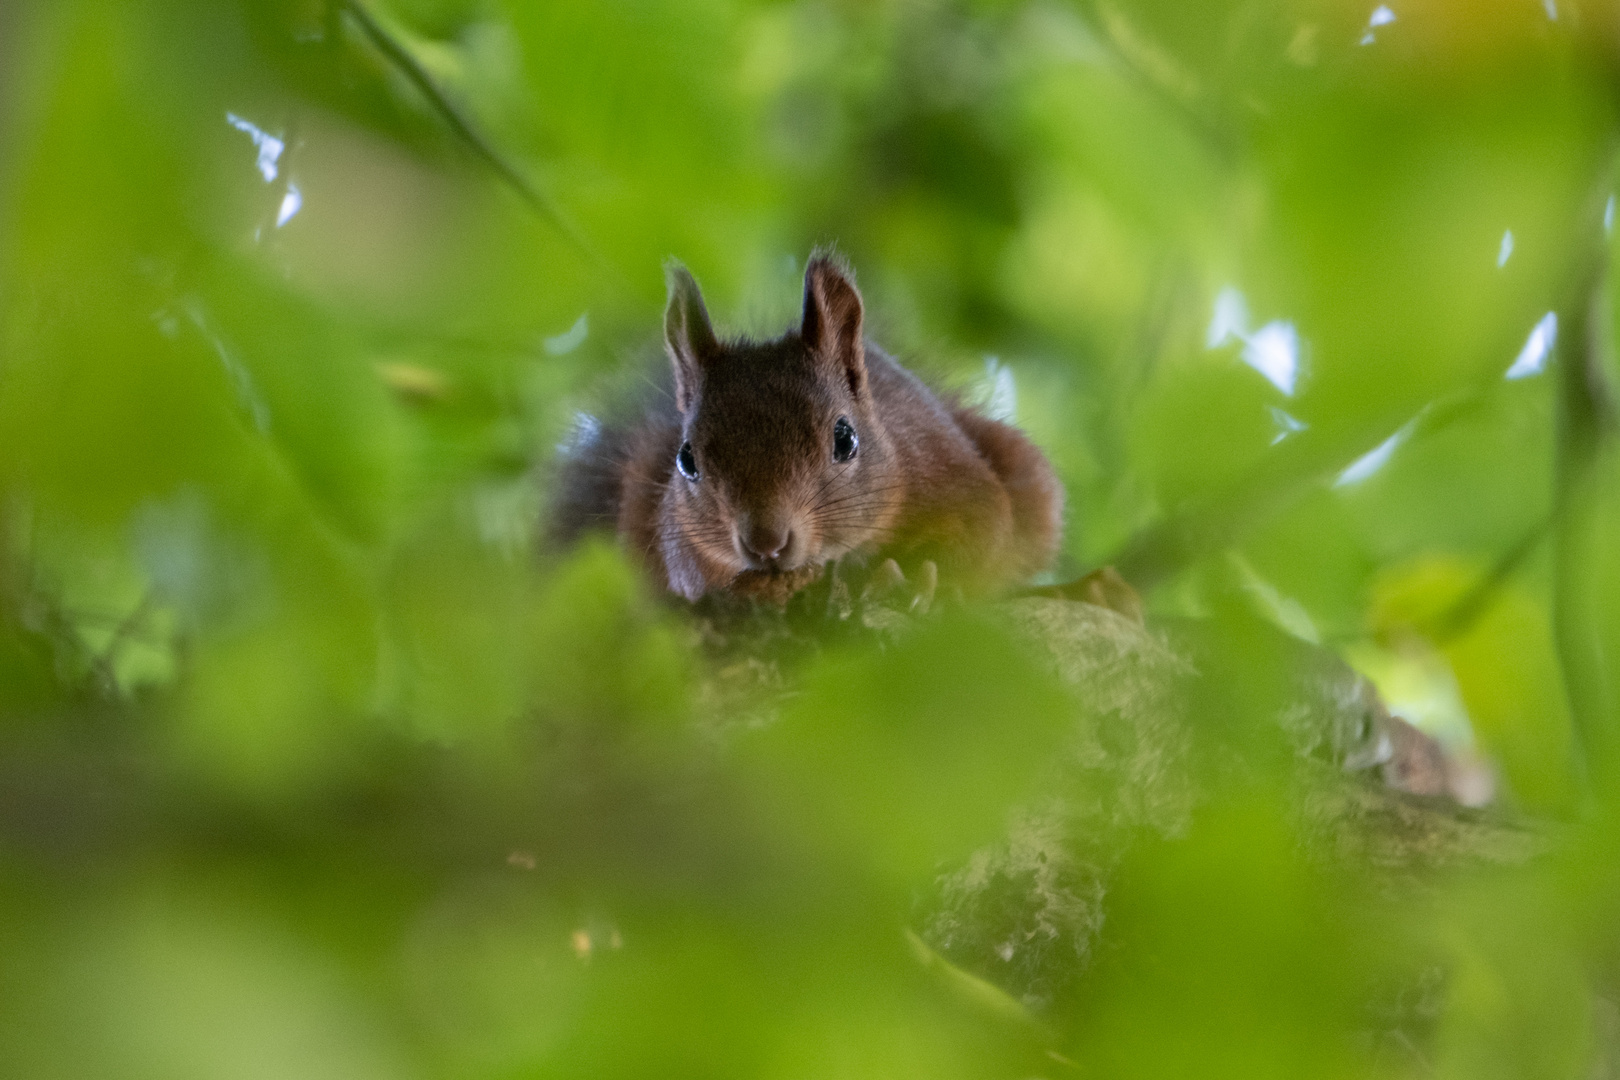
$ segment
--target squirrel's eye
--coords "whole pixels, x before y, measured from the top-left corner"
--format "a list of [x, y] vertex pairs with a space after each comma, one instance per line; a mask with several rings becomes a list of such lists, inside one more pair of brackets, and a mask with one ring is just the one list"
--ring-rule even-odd
[[676, 460], [678, 470], [687, 480], [695, 482], [700, 478], [695, 457], [690, 442], [683, 442], [678, 452]]
[[849, 420], [841, 416], [834, 425], [833, 453], [834, 459], [839, 462], [848, 462], [856, 456], [859, 444], [858, 436]]

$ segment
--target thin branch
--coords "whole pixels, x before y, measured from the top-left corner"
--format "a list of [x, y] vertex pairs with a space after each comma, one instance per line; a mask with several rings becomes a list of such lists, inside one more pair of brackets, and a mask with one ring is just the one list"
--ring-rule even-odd
[[[1108, 3], [1088, 3], [1085, 8], [1096, 42], [1107, 50], [1122, 71], [1151, 97], [1182, 121], [1185, 130], [1204, 146], [1222, 167], [1232, 168], [1237, 159], [1240, 148], [1217, 110], [1199, 107], [1199, 99], [1207, 100], [1208, 96], [1196, 76], [1184, 70], [1175, 58], [1152, 42], [1138, 37], [1139, 32], [1119, 9]], [[1149, 57], [1158, 60], [1157, 65], [1148, 61]]]
[[[1137, 589], [1149, 590], [1207, 554], [1228, 547], [1283, 512], [1377, 444], [1367, 441], [1351, 444], [1341, 437], [1323, 438], [1314, 431], [1304, 431], [1272, 450], [1253, 468], [1210, 497], [1176, 511], [1132, 536], [1118, 553], [1104, 562], [1113, 564]], [[1413, 439], [1440, 431], [1477, 408], [1484, 397], [1480, 386], [1464, 387], [1431, 402], [1418, 416], [1412, 430]], [[1388, 417], [1385, 432], [1400, 422]]]
[[1496, 596], [1557, 524], [1558, 516], [1556, 510], [1535, 523], [1454, 603], [1437, 617], [1427, 630], [1435, 645], [1444, 645], [1465, 634], [1490, 607]]
[[1603, 651], [1598, 598], [1592, 594], [1593, 557], [1607, 538], [1596, 535], [1595, 504], [1602, 497], [1600, 467], [1603, 454], [1613, 443], [1612, 416], [1603, 382], [1599, 328], [1606, 313], [1607, 269], [1598, 261], [1562, 321], [1569, 329], [1559, 342], [1559, 394], [1553, 618], [1555, 642], [1574, 726], [1576, 765], [1590, 796], [1605, 794], [1616, 764], [1613, 727], [1614, 689]]
[[537, 213], [547, 220], [584, 254], [602, 269], [608, 265], [570, 218], [522, 172], [502, 155], [453, 101], [409, 49], [377, 19], [362, 0], [340, 0], [337, 9], [350, 15], [368, 41], [417, 88], [460, 140], [513, 189]]

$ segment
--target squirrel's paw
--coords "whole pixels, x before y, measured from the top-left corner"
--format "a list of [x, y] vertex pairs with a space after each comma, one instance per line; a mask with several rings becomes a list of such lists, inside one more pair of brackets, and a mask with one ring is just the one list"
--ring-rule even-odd
[[861, 602], [864, 607], [877, 603], [887, 603], [904, 588], [906, 581], [904, 573], [894, 559], [887, 558], [877, 565], [868, 578], [861, 593]]
[[894, 559], [885, 559], [875, 569], [865, 584], [860, 597], [862, 623], [872, 629], [898, 630], [913, 616], [926, 615], [932, 608], [938, 585], [938, 567], [932, 560], [926, 560], [916, 567], [910, 580]]
[[914, 588], [909, 608], [916, 614], [926, 616], [932, 607], [938, 586], [939, 576], [937, 564], [932, 559], [924, 561], [918, 568], [914, 581]]
[[1112, 610], [1140, 625], [1145, 623], [1144, 606], [1140, 596], [1118, 572], [1113, 566], [1106, 566], [1057, 588], [1056, 594], [1066, 599], [1076, 600]]

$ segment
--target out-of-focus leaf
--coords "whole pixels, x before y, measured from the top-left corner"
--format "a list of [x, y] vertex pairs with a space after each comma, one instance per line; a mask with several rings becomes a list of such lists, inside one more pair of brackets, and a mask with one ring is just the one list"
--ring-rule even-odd
[[1036, 792], [1037, 782], [1075, 715], [1073, 704], [998, 625], [964, 616], [920, 630], [886, 654], [830, 656], [805, 676], [804, 690], [774, 729], [757, 736], [764, 791], [789, 826], [833, 845], [828, 856], [864, 863], [880, 880], [906, 881], [944, 857], [963, 855], [1004, 828], [1009, 807]]
[[679, 720], [688, 709], [692, 659], [677, 630], [662, 617], [645, 592], [645, 584], [621, 555], [604, 545], [588, 545], [569, 561], [545, 587], [535, 608], [541, 621], [531, 648], [528, 676], [541, 711], [577, 723], [647, 723], [659, 728]]
[[22, 1003], [33, 1019], [4, 1052], [25, 1074], [45, 1078], [98, 1074], [133, 1078], [186, 1077], [255, 1080], [291, 1075], [319, 1078], [392, 1078], [414, 1074], [398, 1032], [390, 1031], [348, 988], [340, 971], [272, 923], [216, 906], [208, 897], [186, 896], [183, 883], [175, 895], [138, 897], [118, 890], [99, 911], [72, 910], [82, 922], [76, 939], [22, 943], [22, 954], [51, 965], [40, 993]]
[[1574, 942], [1568, 937], [1571, 925], [1558, 897], [1531, 882], [1496, 882], [1494, 890], [1473, 893], [1447, 915], [1444, 936], [1455, 958], [1437, 1041], [1436, 1075], [1447, 1077], [1509, 1077], [1537, 1075], [1581, 1075], [1594, 1058], [1594, 1022], [1600, 1015], [1590, 995]]
[[1112, 909], [1119, 946], [1105, 960], [1070, 1017], [1075, 1042], [1068, 1052], [1085, 1066], [1124, 1076], [1166, 1076], [1192, 1071], [1208, 1076], [1360, 1075], [1364, 1067], [1345, 1006], [1378, 970], [1378, 944], [1331, 881], [1304, 862], [1275, 815], [1277, 807], [1260, 801], [1225, 806], [1186, 836], [1145, 850], [1122, 870]]

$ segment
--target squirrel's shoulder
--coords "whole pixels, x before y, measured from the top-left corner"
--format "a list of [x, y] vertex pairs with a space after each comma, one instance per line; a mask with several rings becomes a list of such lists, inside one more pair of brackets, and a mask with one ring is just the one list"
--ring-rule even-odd
[[638, 477], [648, 473], [651, 461], [671, 459], [679, 430], [679, 419], [667, 373], [649, 366], [648, 375], [634, 391], [617, 393], [608, 408], [595, 412], [576, 412], [567, 438], [557, 447], [557, 470], [547, 518], [546, 539], [551, 546], [567, 547], [589, 532], [612, 532], [623, 528], [621, 515]]
[[891, 354], [869, 339], [863, 342], [869, 383], [882, 422], [902, 417], [913, 422], [935, 422], [950, 427], [954, 396], [936, 387], [935, 382], [902, 364]]

